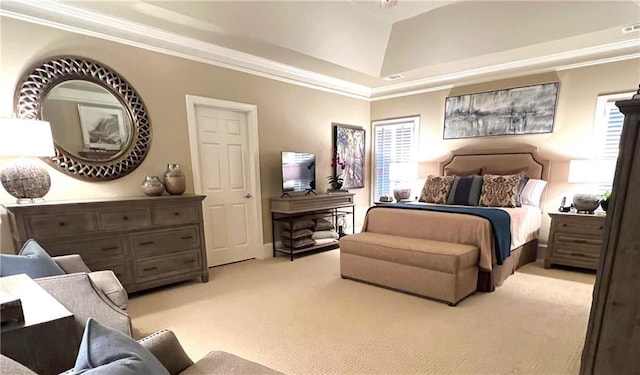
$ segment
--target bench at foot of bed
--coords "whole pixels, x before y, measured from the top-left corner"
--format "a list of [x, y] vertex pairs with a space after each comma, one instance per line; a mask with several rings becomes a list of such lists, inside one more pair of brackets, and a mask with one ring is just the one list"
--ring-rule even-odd
[[478, 270], [479, 248], [469, 245], [405, 237], [369, 232], [364, 232], [340, 238], [340, 264], [342, 277], [362, 281], [445, 302], [453, 306], [476, 291]]

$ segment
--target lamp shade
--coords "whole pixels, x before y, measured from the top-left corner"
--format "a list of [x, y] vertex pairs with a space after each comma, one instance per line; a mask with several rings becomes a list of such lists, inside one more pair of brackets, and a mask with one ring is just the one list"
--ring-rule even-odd
[[586, 184], [609, 183], [613, 182], [616, 164], [616, 159], [591, 159], [587, 160], [570, 160], [568, 183], [584, 183]]
[[399, 182], [410, 182], [416, 179], [417, 175], [417, 163], [405, 163], [389, 163], [389, 180]]
[[0, 156], [9, 157], [25, 156], [26, 157], [46, 157], [55, 155], [54, 145], [50, 123], [46, 121], [11, 118], [9, 119], [0, 119]]

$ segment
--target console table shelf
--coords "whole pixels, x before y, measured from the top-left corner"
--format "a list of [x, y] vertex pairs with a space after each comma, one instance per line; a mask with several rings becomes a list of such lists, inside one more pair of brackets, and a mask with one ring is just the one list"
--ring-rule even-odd
[[[293, 247], [293, 239], [284, 239], [279, 236], [280, 231], [275, 230], [280, 226], [287, 222], [289, 230], [293, 233], [293, 224], [296, 219], [303, 218], [317, 219], [318, 218], [327, 218], [333, 223], [334, 229], [338, 229], [339, 225], [339, 218], [345, 218], [350, 214], [352, 219], [351, 226], [352, 232], [355, 227], [355, 205], [353, 201], [354, 194], [345, 193], [343, 194], [322, 194], [314, 196], [297, 196], [285, 198], [271, 198], [272, 233], [273, 243], [273, 254], [274, 258], [278, 253], [288, 253], [292, 262], [295, 254], [311, 251], [320, 250], [326, 250], [335, 248], [340, 244], [338, 240], [326, 243], [313, 245], [297, 249]], [[285, 241], [289, 241], [289, 247], [284, 245]]]

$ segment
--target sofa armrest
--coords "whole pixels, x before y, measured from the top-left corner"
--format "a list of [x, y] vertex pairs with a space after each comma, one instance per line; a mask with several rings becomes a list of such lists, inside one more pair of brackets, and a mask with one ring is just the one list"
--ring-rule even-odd
[[52, 257], [52, 258], [56, 263], [64, 272], [68, 274], [72, 273], [83, 272], [89, 273], [91, 271], [88, 267], [84, 262], [79, 254], [70, 254], [72, 255], [67, 255]]
[[173, 332], [165, 329], [152, 334], [138, 341], [141, 345], [151, 352], [163, 365], [168, 370], [171, 375], [176, 375], [193, 365], [194, 363], [187, 355]]
[[130, 319], [126, 311], [121, 309], [117, 306], [92, 282], [87, 273], [75, 273], [36, 279], [35, 280], [39, 285], [55, 298], [72, 313], [76, 322], [76, 329], [79, 341], [81, 340], [85, 325], [90, 316], [102, 324], [108, 327], [119, 331], [129, 336], [132, 336], [131, 325]]
[[88, 275], [91, 280], [114, 304], [123, 310], [127, 308], [128, 302], [128, 295], [125, 288], [124, 288], [115, 274], [110, 270], [104, 270], [100, 271], [89, 272]]

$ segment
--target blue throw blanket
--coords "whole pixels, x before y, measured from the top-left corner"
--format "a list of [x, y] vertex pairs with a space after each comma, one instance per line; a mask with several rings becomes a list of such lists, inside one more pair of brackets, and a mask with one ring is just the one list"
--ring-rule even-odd
[[386, 207], [406, 209], [412, 209], [464, 214], [477, 216], [487, 219], [491, 223], [492, 229], [495, 239], [495, 249], [497, 264], [502, 265], [504, 260], [510, 256], [511, 246], [511, 220], [509, 214], [502, 210], [494, 208], [489, 208], [450, 206], [419, 205], [399, 203], [389, 203], [370, 207], [369, 210], [380, 207]]

